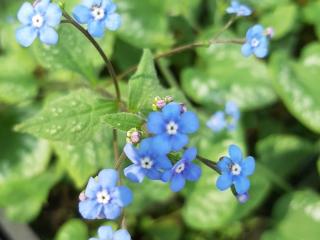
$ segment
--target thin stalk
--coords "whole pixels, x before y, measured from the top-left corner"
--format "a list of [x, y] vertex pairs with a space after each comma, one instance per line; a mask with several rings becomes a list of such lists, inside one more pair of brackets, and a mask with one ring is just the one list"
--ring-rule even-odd
[[217, 32], [213, 38], [214, 39], [218, 39], [218, 37], [230, 27], [235, 21], [237, 17], [235, 16], [236, 15], [232, 16], [226, 24], [221, 30]]
[[197, 159], [207, 166], [215, 171], [220, 174], [220, 171], [218, 167], [217, 166], [216, 162], [214, 162], [210, 160], [208, 160], [208, 159], [201, 156], [197, 155]]
[[174, 87], [179, 88], [178, 84], [177, 84], [176, 80], [168, 67], [167, 62], [166, 64], [165, 59], [159, 59], [157, 63], [158, 63], [159, 68], [163, 75], [170, 87]]

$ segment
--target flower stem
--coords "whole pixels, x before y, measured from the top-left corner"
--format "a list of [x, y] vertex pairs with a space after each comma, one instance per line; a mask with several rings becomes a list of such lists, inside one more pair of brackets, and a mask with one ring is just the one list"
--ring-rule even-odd
[[[212, 39], [208, 41], [199, 42], [195, 42], [190, 44], [180, 46], [168, 51], [159, 54], [154, 57], [155, 61], [162, 58], [171, 56], [188, 50], [197, 48], [202, 47], [209, 47], [214, 44], [242, 44], [244, 43], [244, 39]], [[137, 65], [131, 67], [118, 76], [118, 79], [121, 79], [133, 72], [137, 69]]]
[[201, 156], [197, 155], [197, 159], [207, 166], [215, 171], [220, 174], [220, 171], [216, 163], [216, 162], [209, 160]]

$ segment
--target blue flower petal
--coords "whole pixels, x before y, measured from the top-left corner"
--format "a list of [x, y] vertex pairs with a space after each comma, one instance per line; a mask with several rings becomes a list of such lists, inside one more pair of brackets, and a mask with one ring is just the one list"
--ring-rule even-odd
[[222, 173], [226, 173], [230, 172], [230, 165], [232, 164], [232, 160], [231, 159], [227, 157], [223, 157], [222, 159], [218, 161], [217, 165], [219, 169]]
[[150, 133], [156, 134], [160, 134], [164, 132], [165, 130], [165, 122], [162, 113], [158, 112], [153, 112], [149, 114], [147, 122], [147, 128]]
[[179, 122], [179, 132], [185, 133], [188, 134], [193, 133], [197, 131], [199, 127], [199, 121], [197, 115], [192, 112], [186, 112], [181, 115], [181, 118]]
[[173, 192], [177, 192], [181, 190], [185, 185], [185, 180], [183, 176], [181, 175], [183, 174], [175, 174], [172, 179], [171, 181], [170, 188]]
[[150, 169], [145, 172], [145, 174], [149, 179], [154, 180], [160, 180], [161, 178], [161, 173], [155, 169], [153, 168]]
[[188, 162], [191, 162], [196, 158], [197, 154], [197, 149], [194, 147], [188, 149], [184, 152], [183, 156], [183, 159]]
[[215, 132], [219, 132], [225, 128], [227, 123], [225, 117], [225, 115], [223, 111], [218, 111], [208, 120], [206, 124], [211, 130]]
[[73, 10], [72, 15], [73, 13], [73, 17], [77, 20], [76, 21], [82, 24], [89, 22], [89, 20], [92, 16], [91, 17], [91, 12], [89, 8], [83, 5], [77, 5]]
[[58, 35], [56, 31], [51, 27], [47, 26], [43, 26], [40, 30], [40, 41], [45, 44], [49, 45], [53, 45], [57, 44], [58, 40]]
[[131, 190], [127, 187], [123, 186], [118, 186], [120, 187], [116, 187], [112, 193], [112, 199], [113, 199], [112, 203], [114, 203], [121, 207], [125, 207], [132, 203], [133, 197], [133, 195]]
[[139, 147], [138, 152], [138, 153], [140, 157], [146, 155], [150, 155], [150, 152], [152, 152], [153, 139], [151, 138], [147, 138], [143, 140], [142, 140]]
[[233, 162], [238, 163], [242, 160], [242, 153], [239, 147], [235, 145], [230, 145], [228, 150], [230, 158], [231, 158]]
[[187, 180], [192, 181], [196, 181], [200, 178], [202, 171], [202, 170], [198, 165], [191, 163], [183, 173], [184, 176]]
[[28, 2], [25, 2], [21, 7], [18, 12], [17, 16], [19, 21], [23, 24], [26, 25], [32, 22], [32, 18], [35, 13], [34, 10], [33, 6]]
[[139, 156], [136, 149], [134, 148], [133, 144], [127, 143], [124, 148], [124, 152], [126, 155], [131, 161], [132, 162], [136, 164], [139, 162]]
[[113, 13], [116, 11], [117, 7], [117, 5], [111, 1], [109, 0], [103, 0], [102, 7], [108, 14]]
[[36, 12], [41, 14], [44, 15], [45, 15], [47, 9], [50, 3], [50, 0], [42, 0], [37, 3], [36, 4], [34, 8]]
[[169, 182], [171, 180], [173, 173], [172, 175], [172, 170], [168, 170], [164, 172], [161, 178], [161, 180], [165, 182]]
[[152, 150], [156, 155], [160, 155], [161, 156], [167, 154], [171, 151], [171, 148], [168, 135], [166, 134], [162, 134], [152, 138]]
[[94, 37], [100, 38], [103, 37], [105, 30], [104, 22], [102, 21], [97, 21], [93, 20], [88, 22], [88, 32]]
[[113, 240], [131, 240], [131, 237], [127, 230], [123, 229], [119, 230], [114, 233]]
[[30, 26], [22, 26], [16, 30], [16, 38], [19, 44], [20, 44], [25, 47], [28, 47], [33, 43], [37, 36], [37, 30], [34, 28]]
[[170, 141], [171, 147], [173, 151], [178, 151], [182, 149], [188, 142], [189, 140], [187, 135], [183, 134], [181, 134], [177, 133], [176, 135], [172, 135], [170, 138]]
[[52, 27], [55, 27], [59, 25], [61, 20], [62, 14], [62, 12], [60, 8], [55, 4], [50, 3], [48, 7], [46, 13], [45, 17], [46, 19], [46, 24]]
[[121, 18], [119, 14], [115, 13], [113, 13], [108, 15], [105, 21], [105, 27], [110, 30], [113, 31], [114, 31], [120, 28], [122, 21], [121, 23]]
[[243, 56], [248, 57], [253, 53], [253, 50], [250, 44], [248, 43], [244, 43], [246, 44], [242, 45], [241, 52]]
[[216, 184], [217, 188], [222, 191], [223, 191], [229, 188], [232, 184], [232, 176], [228, 174], [222, 174], [222, 175], [218, 177]]
[[157, 166], [161, 168], [162, 169], [170, 169], [172, 168], [172, 164], [169, 158], [165, 155], [159, 157], [158, 156], [156, 160], [157, 162]]
[[100, 239], [111, 239], [113, 236], [113, 232], [112, 227], [108, 226], [103, 226], [99, 228], [98, 231], [98, 235]]
[[106, 218], [112, 220], [113, 220], [119, 217], [121, 213], [121, 209], [118, 205], [114, 204], [107, 204], [105, 205], [104, 206], [104, 213]]
[[262, 25], [258, 24], [254, 25], [251, 29], [252, 29], [252, 34], [255, 35], [262, 35], [264, 31], [264, 29]]
[[253, 174], [255, 169], [255, 159], [252, 157], [250, 156], [248, 157], [242, 161], [242, 166], [241, 164], [242, 171], [241, 171], [243, 175], [248, 176]]
[[100, 189], [100, 186], [95, 179], [91, 177], [88, 182], [87, 186], [85, 190], [85, 194], [87, 197], [92, 199], [96, 197], [97, 191], [101, 190]]
[[257, 56], [255, 57], [262, 58], [263, 58], [267, 56], [268, 52], [268, 48], [264, 47], [260, 47], [256, 48], [253, 50], [255, 55]]
[[97, 203], [95, 200], [84, 200], [86, 201], [81, 201], [79, 204], [79, 211], [81, 214], [83, 218], [91, 220], [96, 219], [97, 219], [100, 214], [102, 209], [102, 205]]
[[238, 176], [238, 178], [237, 176], [234, 182], [235, 189], [238, 194], [242, 194], [246, 193], [249, 189], [250, 185], [250, 181], [245, 177]]
[[89, 8], [93, 7], [94, 5], [99, 6], [102, 4], [102, 0], [83, 0], [82, 3], [84, 5]]
[[181, 105], [177, 103], [171, 103], [167, 105], [162, 109], [163, 118], [167, 121], [171, 121], [171, 120], [175, 121], [178, 120], [181, 114]]
[[98, 175], [98, 179], [99, 185], [100, 183], [103, 188], [113, 188], [117, 185], [118, 177], [119, 179], [118, 172], [113, 169], [105, 169], [101, 171], [100, 171]]
[[130, 180], [134, 182], [141, 183], [143, 181], [145, 174], [144, 176], [144, 172], [140, 166], [133, 164], [124, 169], [124, 173], [126, 177]]

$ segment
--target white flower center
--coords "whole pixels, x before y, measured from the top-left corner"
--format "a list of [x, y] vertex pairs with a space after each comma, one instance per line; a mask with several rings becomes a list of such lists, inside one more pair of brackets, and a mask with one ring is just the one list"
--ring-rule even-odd
[[260, 42], [257, 38], [253, 38], [251, 41], [251, 46], [255, 48], [255, 47], [259, 47], [257, 46], [261, 43]]
[[170, 121], [166, 126], [167, 132], [169, 135], [173, 135], [177, 134], [178, 126], [174, 121]]
[[153, 161], [148, 157], [145, 157], [141, 159], [141, 164], [142, 168], [149, 169], [151, 169], [153, 165]]
[[110, 201], [111, 200], [111, 196], [109, 195], [107, 191], [103, 190], [99, 192], [98, 192], [96, 196], [97, 198], [97, 202], [103, 204], [108, 204]]
[[241, 169], [240, 165], [236, 164], [233, 164], [231, 167], [231, 171], [232, 175], [239, 175], [240, 174], [242, 169]]
[[178, 165], [175, 170], [177, 172], [175, 173], [180, 173], [184, 171], [185, 167], [185, 165], [186, 164], [182, 163]]
[[92, 9], [91, 13], [95, 20], [100, 20], [104, 18], [105, 14], [105, 12], [103, 8], [96, 6], [95, 5]]
[[38, 14], [32, 17], [32, 25], [37, 28], [41, 28], [43, 25], [44, 21], [43, 17], [39, 14]]

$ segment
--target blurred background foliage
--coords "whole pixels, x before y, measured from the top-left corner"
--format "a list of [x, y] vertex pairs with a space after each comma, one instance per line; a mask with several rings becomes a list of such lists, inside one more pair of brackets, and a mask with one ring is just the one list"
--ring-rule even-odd
[[[240, 19], [221, 38], [243, 37], [248, 27], [257, 22], [274, 28], [276, 34], [271, 44], [271, 54], [267, 60], [245, 59], [240, 55], [240, 46], [223, 45], [191, 51], [157, 61], [156, 66], [161, 84], [166, 88], [173, 87], [179, 96], [185, 96], [204, 122], [229, 99], [235, 101], [242, 110], [241, 126], [233, 133], [212, 134], [203, 123], [200, 131], [192, 140], [198, 147], [201, 155], [217, 161], [225, 152], [229, 143], [236, 143], [257, 159], [257, 170], [252, 178], [251, 200], [243, 205], [239, 205], [230, 191], [220, 193], [215, 187], [216, 173], [203, 167], [203, 176], [199, 182], [190, 185], [179, 195], [172, 194], [166, 184], [147, 181], [140, 185], [128, 183], [135, 193], [134, 203], [126, 211], [130, 231], [134, 239], [159, 240], [259, 239], [268, 240], [317, 240], [320, 235], [320, 183], [319, 179], [320, 165], [320, 93], [320, 0], [242, 0], [255, 10], [252, 17]], [[109, 93], [113, 92], [112, 83], [99, 56], [86, 39], [70, 25], [61, 25], [59, 30], [60, 40], [56, 47], [48, 47], [37, 43], [28, 49], [21, 48], [15, 41], [14, 32], [17, 25], [16, 14], [23, 0], [1, 0], [0, 11], [0, 206], [11, 221], [28, 223], [41, 239], [67, 240], [72, 239], [83, 240], [94, 235], [100, 222], [86, 222], [81, 220], [77, 211], [77, 199], [89, 176], [94, 175], [100, 168], [112, 167], [111, 130], [103, 126], [98, 131], [77, 135], [83, 140], [68, 138], [68, 144], [59, 141], [66, 136], [51, 137], [50, 131], [45, 135], [36, 124], [19, 125], [40, 138], [14, 131], [14, 126], [34, 114], [44, 106], [51, 106], [51, 100], [59, 98], [61, 104], [70, 104], [70, 92], [78, 89], [88, 88], [103, 92], [106, 88]], [[144, 48], [149, 48], [156, 54], [178, 45], [212, 37], [229, 20], [224, 11], [229, 1], [217, 0], [117, 0], [124, 23], [119, 32], [106, 34], [99, 42], [113, 61], [118, 74], [138, 63]], [[99, 101], [85, 91], [78, 97], [87, 101]], [[127, 78], [120, 82], [125, 101], [128, 90]], [[79, 0], [66, 0], [66, 9], [70, 11]]]

